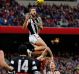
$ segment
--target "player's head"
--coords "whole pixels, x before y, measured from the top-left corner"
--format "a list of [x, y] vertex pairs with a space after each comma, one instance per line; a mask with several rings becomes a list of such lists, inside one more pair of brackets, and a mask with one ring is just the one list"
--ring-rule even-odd
[[55, 70], [55, 66], [54, 62], [50, 62], [50, 69], [54, 71]]
[[18, 49], [18, 53], [21, 55], [27, 55], [28, 57], [27, 46], [25, 45], [20, 45]]
[[34, 16], [36, 16], [37, 12], [36, 13], [36, 8], [35, 7], [31, 7], [30, 10], [30, 14]]

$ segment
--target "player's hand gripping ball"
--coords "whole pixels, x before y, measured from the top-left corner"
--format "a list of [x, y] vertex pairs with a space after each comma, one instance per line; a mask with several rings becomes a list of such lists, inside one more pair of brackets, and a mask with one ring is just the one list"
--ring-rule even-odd
[[44, 4], [44, 0], [37, 0], [37, 4]]

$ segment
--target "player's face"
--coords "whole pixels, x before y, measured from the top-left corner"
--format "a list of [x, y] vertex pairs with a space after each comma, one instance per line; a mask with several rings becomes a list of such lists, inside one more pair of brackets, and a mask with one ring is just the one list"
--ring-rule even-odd
[[36, 16], [36, 9], [31, 9], [30, 13], [34, 16]]
[[50, 64], [50, 67], [53, 71], [55, 69], [55, 65], [52, 61]]

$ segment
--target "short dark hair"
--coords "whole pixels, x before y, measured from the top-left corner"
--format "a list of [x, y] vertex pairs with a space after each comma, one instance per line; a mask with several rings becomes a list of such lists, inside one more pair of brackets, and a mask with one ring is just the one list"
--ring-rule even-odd
[[21, 55], [27, 55], [28, 56], [27, 50], [27, 46], [25, 45], [20, 45], [18, 48], [18, 53]]

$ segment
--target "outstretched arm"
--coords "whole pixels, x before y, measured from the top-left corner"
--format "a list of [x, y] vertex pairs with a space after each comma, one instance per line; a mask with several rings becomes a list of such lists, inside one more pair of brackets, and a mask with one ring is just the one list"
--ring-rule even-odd
[[5, 68], [7, 70], [12, 71], [14, 68], [11, 66], [10, 66], [5, 62], [4, 53], [1, 49], [0, 52], [0, 67]]
[[27, 27], [26, 26], [26, 21], [27, 23], [26, 18], [23, 24], [23, 28]]
[[23, 28], [27, 28], [28, 24], [28, 20], [30, 16], [29, 14], [27, 15], [26, 16], [25, 20], [23, 24]]
[[41, 18], [42, 17], [38, 17], [38, 27], [39, 29], [43, 29], [43, 22]]

